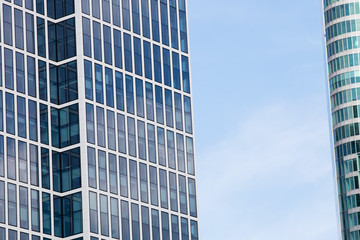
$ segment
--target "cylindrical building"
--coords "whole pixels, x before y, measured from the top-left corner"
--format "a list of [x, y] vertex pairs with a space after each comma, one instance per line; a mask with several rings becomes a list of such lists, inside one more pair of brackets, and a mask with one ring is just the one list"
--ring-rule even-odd
[[332, 133], [333, 139], [338, 201], [339, 203], [339, 210], [341, 233], [342, 239], [360, 239], [360, 193], [359, 174], [360, 168], [359, 164], [360, 150], [360, 132], [359, 128], [360, 116], [360, 0], [323, 0], [324, 19], [328, 73], [330, 99]]

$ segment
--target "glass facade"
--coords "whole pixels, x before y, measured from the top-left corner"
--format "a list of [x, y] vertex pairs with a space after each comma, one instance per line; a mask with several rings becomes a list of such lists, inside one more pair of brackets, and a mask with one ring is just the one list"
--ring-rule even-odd
[[[187, 0], [0, 0], [0, 200], [0, 240], [48, 240], [52, 239], [91, 240], [115, 239], [134, 240], [195, 240], [199, 239], [193, 120], [187, 21]], [[352, 12], [346, 15], [328, 14], [329, 21], [356, 14]], [[329, 51], [334, 55], [340, 52], [335, 44]], [[341, 49], [357, 49], [356, 43]], [[336, 86], [342, 80], [333, 80]], [[340, 133], [338, 142], [345, 137]], [[340, 104], [340, 100], [334, 100], [334, 104]]]
[[359, 193], [360, 189], [359, 184], [360, 161], [359, 114], [360, 106], [359, 101], [360, 93], [359, 84], [360, 80], [359, 69], [359, 50], [360, 24], [360, 2], [357, 0], [345, 1], [347, 0], [323, 0], [326, 49], [328, 68], [329, 92], [329, 99], [331, 111], [332, 136], [334, 149], [334, 162], [336, 177], [341, 234], [342, 240], [355, 240], [360, 239], [359, 231], [360, 227], [360, 197]]

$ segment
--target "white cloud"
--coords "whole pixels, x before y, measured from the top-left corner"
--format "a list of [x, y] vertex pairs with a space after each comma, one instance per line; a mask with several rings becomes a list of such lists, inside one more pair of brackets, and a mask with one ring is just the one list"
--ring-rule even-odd
[[[257, 106], [257, 111], [249, 116], [239, 116], [239, 126], [235, 126], [231, 134], [225, 139], [219, 141], [214, 137], [213, 145], [203, 149], [198, 149], [197, 163], [199, 191], [201, 232], [203, 239], [210, 240], [225, 239], [229, 240], [246, 239], [309, 239], [336, 239], [336, 221], [328, 127], [328, 123], [324, 111], [317, 111], [325, 106], [314, 99], [309, 99], [300, 103], [291, 102], [278, 104], [270, 104], [265, 107]], [[201, 141], [201, 137], [198, 136], [197, 141]]]

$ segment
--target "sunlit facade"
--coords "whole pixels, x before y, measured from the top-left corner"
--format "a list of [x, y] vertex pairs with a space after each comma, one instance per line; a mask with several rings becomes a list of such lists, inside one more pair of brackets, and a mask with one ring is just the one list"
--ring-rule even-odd
[[0, 11], [0, 232], [0, 240], [47, 240], [51, 239], [84, 240], [120, 239], [125, 240], [199, 240], [198, 218], [194, 152], [194, 133], [193, 124], [186, 0], [0, 0]]

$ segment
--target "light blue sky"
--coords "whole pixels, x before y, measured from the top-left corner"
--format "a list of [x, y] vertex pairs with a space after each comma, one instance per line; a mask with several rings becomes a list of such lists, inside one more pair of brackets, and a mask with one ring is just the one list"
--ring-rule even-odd
[[197, 167], [201, 239], [206, 240], [289, 240], [333, 240], [337, 239], [337, 225], [334, 188], [330, 150], [324, 56], [323, 49], [321, 0], [306, 0], [300, 1], [278, 0], [274, 1], [262, 0], [255, 1], [241, 0], [188, 0], [191, 56], [192, 60], [192, 79], [197, 156]]

